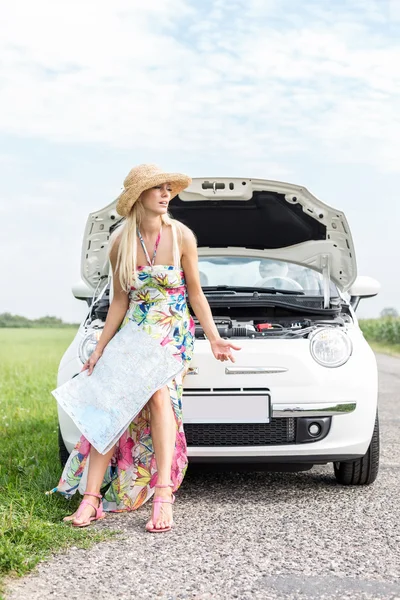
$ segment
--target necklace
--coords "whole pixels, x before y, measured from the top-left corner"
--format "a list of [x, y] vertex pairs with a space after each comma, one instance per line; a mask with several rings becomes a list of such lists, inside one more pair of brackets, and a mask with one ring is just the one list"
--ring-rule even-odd
[[160, 231], [157, 237], [155, 244], [152, 260], [150, 262], [150, 258], [146, 247], [142, 236], [140, 232], [138, 226], [137, 229], [137, 233], [141, 243], [146, 259], [149, 265], [149, 266], [153, 267], [155, 261], [157, 250], [161, 236], [162, 230], [162, 224], [160, 230]]

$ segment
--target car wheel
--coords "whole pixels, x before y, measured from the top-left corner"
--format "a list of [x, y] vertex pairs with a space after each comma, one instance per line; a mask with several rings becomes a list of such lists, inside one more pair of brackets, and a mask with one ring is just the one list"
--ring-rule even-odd
[[58, 430], [58, 435], [59, 453], [59, 457], [62, 467], [64, 467], [69, 457], [69, 453], [65, 445], [62, 435], [61, 430], [59, 425]]
[[379, 450], [380, 446], [379, 439], [379, 421], [377, 415], [370, 445], [365, 455], [359, 459], [352, 461], [334, 462], [334, 470], [337, 481], [344, 485], [368, 485], [374, 482], [377, 476], [379, 468]]

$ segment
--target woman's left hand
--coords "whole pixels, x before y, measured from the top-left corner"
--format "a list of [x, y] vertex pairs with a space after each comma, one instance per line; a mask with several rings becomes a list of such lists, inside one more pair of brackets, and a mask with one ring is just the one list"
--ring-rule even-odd
[[224, 361], [231, 360], [231, 362], [235, 362], [235, 358], [230, 350], [240, 350], [242, 347], [232, 344], [229, 340], [221, 338], [217, 338], [219, 339], [210, 342], [211, 348], [214, 355], [217, 360]]

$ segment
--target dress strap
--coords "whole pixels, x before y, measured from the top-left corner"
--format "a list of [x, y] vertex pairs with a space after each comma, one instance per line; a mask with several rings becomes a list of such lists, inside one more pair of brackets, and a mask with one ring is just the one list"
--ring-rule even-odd
[[160, 231], [156, 240], [152, 259], [151, 261], [146, 247], [142, 236], [140, 232], [138, 226], [137, 229], [137, 233], [141, 243], [147, 261], [150, 266], [154, 266], [157, 250], [161, 236], [162, 228], [162, 224], [160, 230]]

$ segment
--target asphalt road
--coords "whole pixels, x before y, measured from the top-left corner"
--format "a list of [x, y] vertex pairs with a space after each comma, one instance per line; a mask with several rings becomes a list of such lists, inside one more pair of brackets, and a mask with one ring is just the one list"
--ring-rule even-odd
[[7, 599], [62, 599], [176, 600], [343, 599], [400, 599], [400, 437], [399, 433], [400, 359], [379, 355], [380, 382], [381, 466], [377, 481], [373, 486], [344, 488], [336, 484], [331, 465], [296, 474], [250, 473], [196, 473], [190, 469], [178, 494], [174, 513], [176, 528], [168, 534], [149, 535], [143, 531], [150, 506], [145, 506], [135, 513], [112, 515], [96, 526], [122, 530], [121, 535], [112, 541], [100, 544], [88, 551], [75, 548], [40, 565], [33, 574], [10, 584]]

